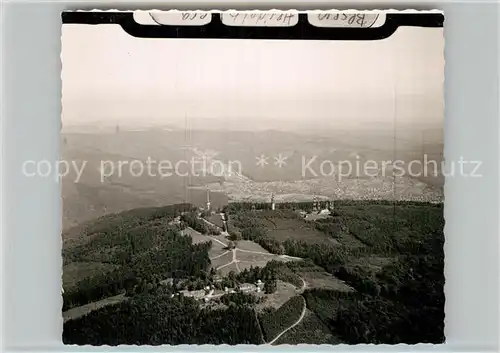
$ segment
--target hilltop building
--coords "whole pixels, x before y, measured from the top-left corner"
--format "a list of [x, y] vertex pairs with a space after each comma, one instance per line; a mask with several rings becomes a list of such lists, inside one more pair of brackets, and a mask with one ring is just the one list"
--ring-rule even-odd
[[331, 213], [329, 209], [328, 208], [324, 208], [322, 209], [317, 213], [320, 215], [330, 215]]
[[312, 212], [313, 214], [316, 213], [317, 213], [318, 209], [317, 204], [316, 194], [313, 194]]
[[274, 212], [275, 209], [275, 206], [274, 193], [272, 193], [271, 196], [271, 208]]
[[167, 224], [171, 225], [179, 225], [181, 224], [180, 215], [179, 217], [175, 217], [175, 218]]
[[248, 292], [257, 291], [257, 286], [253, 284], [249, 283], [242, 283], [244, 284], [240, 284], [239, 287], [238, 287], [241, 292]]
[[334, 201], [332, 200], [327, 201], [322, 206], [317, 197], [314, 193], [313, 199], [313, 203], [312, 212], [307, 214], [305, 212], [301, 212], [301, 215], [308, 221], [314, 221], [326, 218], [334, 214]]
[[205, 290], [196, 290], [192, 291], [184, 290], [179, 293], [181, 293], [186, 297], [191, 297], [195, 299], [201, 299], [206, 295]]

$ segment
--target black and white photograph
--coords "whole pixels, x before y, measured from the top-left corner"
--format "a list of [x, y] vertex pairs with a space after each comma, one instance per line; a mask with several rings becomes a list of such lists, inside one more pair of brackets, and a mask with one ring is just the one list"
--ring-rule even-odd
[[[220, 37], [184, 37], [178, 33], [168, 38], [132, 36], [125, 27], [107, 20], [62, 23], [62, 73], [61, 154], [56, 166], [61, 180], [62, 224], [62, 339], [66, 345], [236, 345], [439, 344], [444, 342], [444, 179], [464, 172], [463, 164], [470, 163], [467, 173], [474, 173], [473, 160], [443, 166], [444, 91], [444, 35], [442, 25], [420, 25], [420, 11], [400, 15], [412, 17], [408, 25], [399, 25], [390, 35], [361, 39], [363, 33], [382, 33], [391, 21], [391, 13], [332, 12], [328, 13], [216, 13], [142, 11], [134, 17], [139, 27], [180, 28], [183, 20], [212, 32], [209, 22], [220, 15]], [[361, 38], [329, 39], [323, 33], [347, 33], [351, 30]], [[37, 173], [44, 167], [35, 162], [26, 165], [25, 173]], [[276, 35], [290, 29], [295, 35]], [[87, 14], [105, 17], [106, 12]], [[307, 33], [320, 33], [317, 40]], [[268, 27], [269, 32], [251, 28]]]

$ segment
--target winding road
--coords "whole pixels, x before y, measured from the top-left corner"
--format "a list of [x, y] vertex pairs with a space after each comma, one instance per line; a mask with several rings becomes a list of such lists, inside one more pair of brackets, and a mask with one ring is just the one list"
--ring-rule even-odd
[[[268, 343], [270, 345], [274, 344], [281, 337], [290, 330], [300, 324], [304, 318], [306, 313], [307, 306], [304, 297], [301, 297], [303, 301], [303, 308], [300, 316], [298, 320], [278, 334], [273, 340]], [[235, 262], [236, 267], [239, 273], [238, 263], [240, 261], [236, 259], [236, 250], [243, 252], [264, 255], [276, 256], [276, 254], [245, 250], [236, 248], [232, 249], [233, 256], [232, 261], [217, 268], [218, 270], [227, 266]], [[302, 287], [298, 290], [299, 294], [303, 293], [307, 286], [306, 281], [301, 277], [299, 277], [303, 283]], [[282, 258], [297, 260], [302, 260], [301, 258], [285, 255], [278, 255]], [[203, 218], [202, 218], [206, 223], [212, 226], [221, 229], [217, 225]], [[223, 246], [227, 246], [229, 244], [225, 244], [221, 241], [213, 237], [209, 237], [213, 240], [223, 245]], [[212, 258], [213, 259], [217, 258], [229, 253], [229, 250], [217, 256]]]
[[229, 251], [225, 251], [225, 252], [211, 258], [209, 259], [212, 260], [213, 260], [221, 257], [229, 253]]
[[[302, 297], [303, 301], [303, 309], [301, 315], [297, 321], [290, 326], [288, 327], [284, 330], [271, 341], [267, 344], [271, 345], [277, 341], [280, 337], [291, 329], [298, 325], [303, 319], [305, 316], [306, 311], [307, 307], [304, 297]], [[299, 290], [299, 294], [302, 294], [307, 287], [307, 283], [306, 282], [302, 277], [298, 277], [302, 280], [303, 284], [301, 288]]]
[[302, 321], [305, 316], [306, 310], [306, 303], [304, 298], [302, 296], [303, 302], [303, 309], [300, 316], [298, 320], [290, 326], [284, 330], [279, 334], [271, 341], [267, 344], [271, 345], [275, 343], [280, 337], [291, 329], [298, 325]]

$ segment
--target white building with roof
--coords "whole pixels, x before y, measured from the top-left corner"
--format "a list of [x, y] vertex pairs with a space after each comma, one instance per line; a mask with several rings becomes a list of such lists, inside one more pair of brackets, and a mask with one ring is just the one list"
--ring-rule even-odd
[[192, 291], [184, 290], [179, 293], [183, 294], [186, 297], [191, 297], [195, 299], [202, 299], [206, 294], [204, 290], [198, 290]]
[[248, 292], [255, 291], [257, 290], [257, 286], [253, 284], [249, 283], [242, 283], [244, 284], [240, 284], [239, 287], [238, 287], [241, 292]]

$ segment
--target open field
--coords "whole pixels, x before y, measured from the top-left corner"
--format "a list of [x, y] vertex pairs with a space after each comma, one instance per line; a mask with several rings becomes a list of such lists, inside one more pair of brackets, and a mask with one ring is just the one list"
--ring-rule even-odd
[[298, 288], [293, 285], [289, 283], [277, 280], [277, 289], [275, 293], [270, 294], [266, 295], [264, 302], [257, 305], [256, 307], [258, 311], [262, 311], [267, 307], [271, 307], [276, 309], [281, 307], [284, 304], [291, 298], [297, 295]]
[[228, 253], [216, 258], [211, 258], [211, 263], [213, 268], [217, 269], [217, 268], [227, 264], [230, 263], [233, 259], [233, 255], [231, 251], [228, 252]]
[[271, 261], [280, 261], [284, 262], [293, 261], [301, 261], [299, 260], [292, 259], [278, 255], [270, 254], [267, 255], [251, 253], [236, 250], [238, 261], [239, 259], [238, 265], [241, 270], [252, 267], [264, 267]]
[[[236, 250], [236, 258], [237, 266], [233, 264], [226, 266], [220, 270], [224, 273], [229, 272], [224, 270], [229, 267], [231, 269], [236, 269], [236, 272], [253, 267], [259, 267], [264, 268], [271, 260], [277, 261], [281, 261], [285, 262], [293, 260], [269, 253], [265, 254], [251, 253], [243, 251]], [[225, 250], [221, 254], [211, 258], [212, 267], [217, 268], [228, 264], [233, 261], [233, 252]]]
[[265, 262], [273, 260], [277, 260], [280, 258], [276, 255], [270, 254], [267, 255], [252, 253], [236, 250], [237, 257], [239, 261], [246, 262], [251, 262], [249, 263], [263, 261]]
[[210, 238], [212, 239], [212, 243], [213, 242], [219, 243], [218, 244], [223, 246], [227, 246], [229, 242], [228, 241], [224, 235], [220, 234], [221, 235], [210, 235]]
[[181, 234], [191, 236], [193, 245], [194, 244], [202, 243], [206, 242], [210, 242], [212, 240], [209, 236], [202, 234], [199, 232], [189, 227], [187, 227], [181, 231]]
[[281, 242], [288, 240], [297, 240], [311, 243], [326, 244], [339, 245], [338, 241], [313, 228], [313, 226], [300, 219], [276, 218], [266, 218], [262, 220], [263, 225], [266, 227], [267, 233], [271, 238]]
[[266, 254], [272, 255], [271, 253], [258, 244], [252, 241], [244, 240], [239, 240], [237, 243], [238, 250], [239, 249], [248, 251], [259, 252]]
[[232, 263], [228, 265], [218, 270], [218, 271], [222, 276], [226, 276], [231, 272], [233, 272], [238, 273], [239, 271], [236, 263]]

